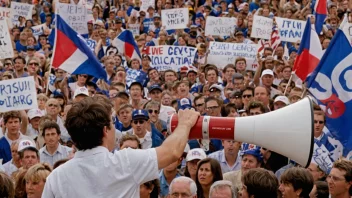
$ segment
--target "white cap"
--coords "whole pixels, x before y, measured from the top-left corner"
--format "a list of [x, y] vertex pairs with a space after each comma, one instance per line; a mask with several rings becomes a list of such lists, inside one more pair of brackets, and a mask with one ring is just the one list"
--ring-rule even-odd
[[72, 98], [76, 98], [76, 96], [81, 95], [89, 96], [88, 89], [85, 87], [80, 87], [76, 89], [74, 93], [74, 97]]
[[265, 75], [269, 75], [274, 76], [274, 75], [273, 71], [269, 69], [265, 69], [262, 73], [261, 77], [263, 77]]
[[186, 159], [187, 163], [189, 161], [191, 161], [195, 159], [203, 160], [204, 159], [207, 157], [206, 154], [203, 149], [199, 148], [197, 148], [190, 150], [187, 154]]
[[223, 91], [223, 89], [221, 85], [217, 84], [214, 84], [209, 87], [209, 91], [214, 88], [220, 91]]
[[30, 109], [27, 113], [28, 117], [30, 120], [36, 117], [42, 117], [43, 115], [41, 110], [39, 109]]
[[25, 149], [29, 148], [33, 148], [37, 150], [37, 149], [33, 141], [27, 140], [21, 140], [18, 146], [18, 152], [19, 152]]
[[277, 96], [274, 101], [275, 104], [276, 102], [280, 101], [286, 104], [287, 105], [289, 105], [290, 104], [289, 99], [285, 96]]

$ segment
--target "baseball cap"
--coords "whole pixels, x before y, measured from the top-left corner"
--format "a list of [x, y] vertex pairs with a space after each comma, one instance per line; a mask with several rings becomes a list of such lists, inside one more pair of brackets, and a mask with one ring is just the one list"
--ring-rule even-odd
[[35, 50], [35, 47], [33, 46], [27, 46], [27, 50]]
[[206, 154], [203, 149], [199, 148], [194, 148], [196, 149], [191, 149], [187, 154], [186, 159], [187, 163], [189, 161], [191, 161], [195, 159], [203, 160], [204, 159], [207, 157]]
[[31, 148], [32, 149], [36, 149], [34, 150], [38, 151], [33, 141], [27, 140], [21, 140], [18, 146], [18, 152], [23, 151], [25, 149]]
[[134, 110], [132, 114], [132, 120], [138, 120], [140, 119], [149, 120], [149, 116], [147, 111], [145, 110]]
[[188, 67], [186, 66], [182, 66], [180, 69], [180, 73], [187, 73], [188, 71]]
[[265, 69], [262, 73], [261, 77], [263, 77], [265, 75], [269, 75], [274, 76], [274, 75], [273, 71], [269, 69]]
[[185, 110], [186, 109], [192, 108], [192, 104], [190, 99], [186, 98], [181, 98], [183, 99], [178, 100], [178, 105], [179, 109]]
[[275, 104], [276, 102], [280, 101], [286, 104], [287, 105], [289, 105], [290, 104], [289, 99], [285, 96], [277, 96], [274, 101]]
[[72, 98], [76, 98], [78, 95], [82, 95], [89, 96], [88, 89], [85, 87], [79, 87], [81, 88], [77, 88], [74, 93], [74, 97]]
[[30, 120], [36, 117], [42, 117], [43, 115], [40, 109], [30, 109], [27, 113], [28, 117]]
[[242, 94], [240, 90], [234, 90], [230, 95], [231, 98], [241, 98], [242, 96]]
[[150, 86], [148, 91], [151, 92], [153, 90], [157, 89], [161, 91], [162, 93], [162, 88], [157, 84], [153, 84], [155, 85]]
[[159, 14], [157, 13], [156, 12], [153, 16], [153, 18], [161, 18]]
[[260, 147], [256, 147], [252, 149], [248, 149], [241, 152], [241, 157], [245, 155], [253, 155], [260, 163], [263, 159], [263, 157], [260, 151]]
[[222, 86], [217, 84], [214, 84], [210, 86], [209, 90], [210, 92], [214, 92], [215, 90], [215, 89], [221, 92], [223, 90]]

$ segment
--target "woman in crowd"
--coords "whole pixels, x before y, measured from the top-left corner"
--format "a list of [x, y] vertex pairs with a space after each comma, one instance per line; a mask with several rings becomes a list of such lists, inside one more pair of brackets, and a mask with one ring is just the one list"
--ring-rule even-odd
[[280, 184], [279, 189], [282, 194], [282, 197], [289, 198], [310, 198], [309, 194], [313, 188], [313, 177], [307, 169], [296, 167], [295, 167], [287, 169], [281, 176], [280, 179]]
[[196, 180], [197, 188], [197, 197], [200, 198], [209, 198], [209, 193], [211, 185], [215, 182], [223, 179], [223, 176], [220, 164], [217, 160], [210, 158], [205, 158], [198, 163], [197, 168]]
[[160, 184], [158, 179], [154, 179], [156, 180], [149, 181], [140, 185], [140, 198], [159, 198], [160, 188]]
[[24, 178], [26, 183], [26, 188], [27, 198], [41, 198], [45, 183], [47, 178], [51, 172], [51, 168], [48, 164], [42, 163], [40, 163], [35, 165], [28, 169], [27, 173], [26, 173]]
[[150, 121], [152, 126], [150, 127], [154, 127], [160, 132], [164, 132], [162, 131], [167, 130], [167, 124], [163, 121], [159, 119], [160, 107], [160, 103], [156, 101], [151, 101], [147, 103], [145, 107], [145, 110], [147, 110], [149, 115]]
[[14, 198], [15, 196], [15, 191], [14, 184], [10, 177], [4, 173], [2, 172], [0, 172], [0, 197], [7, 198]]

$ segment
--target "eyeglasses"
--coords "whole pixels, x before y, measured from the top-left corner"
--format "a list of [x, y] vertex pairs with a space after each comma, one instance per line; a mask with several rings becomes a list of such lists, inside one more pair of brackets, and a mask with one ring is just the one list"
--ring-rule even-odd
[[154, 111], [152, 109], [148, 109], [148, 112], [151, 114], [154, 112], [154, 114], [159, 114], [159, 111], [158, 110], [154, 110]]
[[336, 182], [345, 180], [345, 178], [340, 178], [336, 176], [330, 175], [328, 175], [326, 179], [329, 181], [331, 181], [335, 183]]
[[84, 78], [88, 78], [88, 76], [86, 75], [78, 75]]
[[200, 107], [204, 105], [204, 103], [199, 103], [201, 104], [197, 104], [196, 107]]
[[34, 66], [39, 66], [39, 63], [35, 63], [31, 62], [33, 63], [28, 63], [29, 66], [36, 65]]
[[133, 122], [136, 126], [138, 123], [142, 125], [143, 124], [145, 123], [145, 120], [133, 120]]
[[250, 115], [260, 115], [262, 113], [258, 112], [251, 112]]
[[171, 197], [175, 198], [179, 198], [179, 197], [183, 198], [187, 198], [191, 196], [193, 196], [186, 193], [180, 193], [174, 192], [176, 193], [172, 193], [171, 196]]
[[324, 121], [320, 121], [314, 120], [315, 125], [316, 124], [319, 123], [320, 124], [324, 124]]
[[60, 105], [52, 104], [48, 104], [49, 107], [58, 107]]
[[212, 111], [217, 109], [218, 108], [220, 107], [218, 106], [214, 106], [212, 107], [207, 107], [207, 110], [212, 110]]
[[251, 98], [253, 96], [249, 94], [247, 95], [242, 95], [242, 98]]

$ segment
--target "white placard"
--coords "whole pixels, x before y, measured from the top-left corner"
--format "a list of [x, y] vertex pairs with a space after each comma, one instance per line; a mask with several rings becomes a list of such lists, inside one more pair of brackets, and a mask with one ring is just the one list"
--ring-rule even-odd
[[128, 28], [132, 33], [134, 36], [139, 35], [140, 35], [140, 24], [139, 23], [137, 24], [129, 24], [128, 27], [130, 28]]
[[188, 22], [189, 24], [189, 12], [187, 8], [179, 8], [177, 9], [172, 9], [162, 10], [161, 13], [162, 14], [161, 18], [162, 20], [162, 24], [165, 28], [165, 30], [182, 29], [188, 28], [187, 27]]
[[151, 58], [151, 66], [155, 68], [159, 71], [164, 71], [170, 69], [175, 70], [173, 71], [178, 71], [180, 67], [185, 66], [192, 66], [197, 50], [196, 48], [184, 46], [171, 46], [163, 45], [161, 46], [157, 46], [149, 47], [148, 52], [148, 53]]
[[233, 17], [229, 18], [230, 17], [217, 17], [209, 16], [206, 18], [205, 35], [206, 36], [210, 35], [215, 36], [232, 36], [235, 30], [235, 26], [237, 23], [237, 19]]
[[12, 25], [19, 25], [19, 23], [18, 18], [21, 16], [27, 19], [32, 19], [32, 10], [34, 5], [23, 3], [19, 3], [12, 1], [11, 2], [11, 15]]
[[155, 1], [153, 0], [141, 0], [141, 5], [140, 9], [141, 11], [145, 11], [145, 13], [150, 6], [154, 8], [155, 10]]
[[6, 20], [0, 20], [0, 59], [9, 58], [13, 58], [14, 56], [14, 54], [11, 39], [9, 31]]
[[45, 31], [46, 25], [44, 24], [40, 24], [42, 25], [39, 25], [31, 27], [32, 31], [34, 36], [38, 39], [38, 38], [40, 35], [44, 34], [44, 29]]
[[65, 22], [74, 30], [78, 33], [81, 34], [88, 34], [88, 28], [87, 24], [88, 20], [87, 13], [87, 9], [85, 6], [79, 5], [65, 4], [59, 3], [58, 6], [58, 12]]
[[257, 68], [252, 68], [255, 63], [257, 52], [257, 44], [234, 43], [212, 42], [210, 42], [209, 47], [209, 52], [207, 60], [209, 64], [214, 64], [218, 67], [222, 69], [224, 67], [228, 64], [235, 64], [235, 62], [236, 58], [241, 57], [245, 58], [247, 62], [247, 69], [251, 70], [255, 70]]
[[275, 17], [275, 19], [277, 23], [280, 34], [280, 37], [281, 41], [294, 42], [294, 43], [301, 40], [302, 38], [306, 23], [306, 21], [297, 20]]
[[37, 101], [37, 91], [35, 85], [34, 76], [28, 76], [30, 77], [19, 78], [7, 80], [0, 81], [0, 112], [6, 112], [16, 110], [25, 110], [29, 109], [38, 108]]
[[10, 28], [12, 28], [11, 12], [11, 8], [0, 7], [0, 20], [6, 19], [4, 20], [6, 20], [9, 27]]
[[256, 15], [254, 15], [253, 20], [253, 24], [251, 33], [251, 37], [256, 38], [270, 39], [273, 26], [273, 20], [269, 18]]

